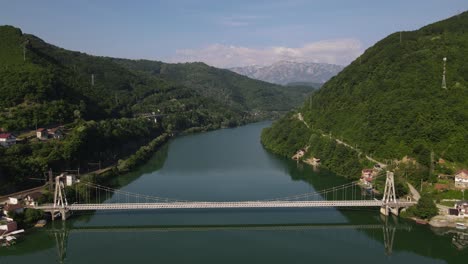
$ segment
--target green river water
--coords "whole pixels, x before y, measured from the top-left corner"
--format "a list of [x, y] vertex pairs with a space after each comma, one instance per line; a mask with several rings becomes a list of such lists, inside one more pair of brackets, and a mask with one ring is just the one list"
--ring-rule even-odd
[[[462, 234], [448, 233], [444, 230], [433, 231], [427, 226], [420, 226], [400, 218], [382, 219], [377, 209], [352, 210], [322, 209], [246, 209], [133, 211], [88, 213], [74, 216], [64, 224], [60, 220], [50, 224], [45, 228], [29, 232], [15, 246], [0, 249], [0, 263], [237, 263], [375, 263], [468, 263], [468, 249], [459, 249], [454, 244], [466, 239]], [[259, 141], [261, 130], [272, 123], [262, 122], [241, 127], [179, 137], [173, 140], [163, 148], [145, 165], [134, 172], [116, 179], [125, 191], [156, 196], [190, 200], [219, 201], [249, 200], [266, 199], [310, 192], [346, 183], [345, 179], [326, 170], [314, 171], [311, 167], [272, 155], [263, 149]]]

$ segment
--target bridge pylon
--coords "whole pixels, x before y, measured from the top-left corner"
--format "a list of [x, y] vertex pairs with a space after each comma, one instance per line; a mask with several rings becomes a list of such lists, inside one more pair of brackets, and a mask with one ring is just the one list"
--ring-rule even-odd
[[54, 203], [54, 210], [51, 210], [52, 220], [54, 220], [56, 216], [57, 213], [60, 213], [62, 220], [66, 220], [68, 211], [65, 207], [69, 205], [68, 204], [66, 197], [64, 188], [65, 188], [63, 180], [65, 175], [61, 174], [55, 178], [55, 182]]
[[383, 215], [387, 216], [391, 213], [398, 216], [399, 209], [398, 206], [392, 206], [394, 207], [389, 206], [389, 203], [395, 203], [397, 202], [395, 189], [394, 178], [394, 173], [389, 171], [387, 171], [383, 198], [382, 200], [383, 204], [380, 210], [380, 211]]

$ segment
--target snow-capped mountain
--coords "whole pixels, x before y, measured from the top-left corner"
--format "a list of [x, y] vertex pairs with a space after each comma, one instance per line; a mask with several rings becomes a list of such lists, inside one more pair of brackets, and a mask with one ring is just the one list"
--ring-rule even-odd
[[284, 61], [280, 61], [268, 66], [260, 66], [256, 65], [241, 67], [230, 68], [229, 70], [233, 71], [239, 74], [247, 76], [251, 78], [273, 83], [284, 85], [291, 83], [296, 83], [300, 82], [307, 83], [324, 83], [341, 71], [345, 67], [339, 65], [319, 63]]

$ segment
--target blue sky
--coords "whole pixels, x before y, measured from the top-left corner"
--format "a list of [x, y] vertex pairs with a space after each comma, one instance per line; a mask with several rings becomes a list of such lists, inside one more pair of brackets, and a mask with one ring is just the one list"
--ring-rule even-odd
[[393, 32], [403, 30], [413, 30], [430, 23], [455, 15], [460, 12], [468, 10], [468, 0], [359, 0], [334, 0], [318, 1], [292, 0], [284, 1], [268, 0], [264, 1], [246, 0], [227, 1], [217, 0], [173, 0], [163, 1], [141, 0], [128, 1], [108, 0], [86, 0], [74, 1], [54, 0], [30, 1], [16, 0], [12, 1], [0, 0], [0, 24], [10, 24], [21, 28], [24, 32], [36, 35], [48, 42], [67, 49], [76, 50], [96, 55], [130, 58], [140, 58], [173, 62], [192, 61], [204, 61], [214, 66], [225, 67], [253, 64], [269, 64], [281, 59], [311, 61], [342, 64], [347, 64], [380, 39]]

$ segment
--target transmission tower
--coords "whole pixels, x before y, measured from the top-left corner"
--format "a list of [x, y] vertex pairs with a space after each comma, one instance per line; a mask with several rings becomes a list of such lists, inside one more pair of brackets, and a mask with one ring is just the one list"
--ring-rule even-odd
[[447, 59], [445, 56], [443, 59], [443, 70], [442, 85], [442, 89], [447, 89], [446, 82], [446, 63]]

